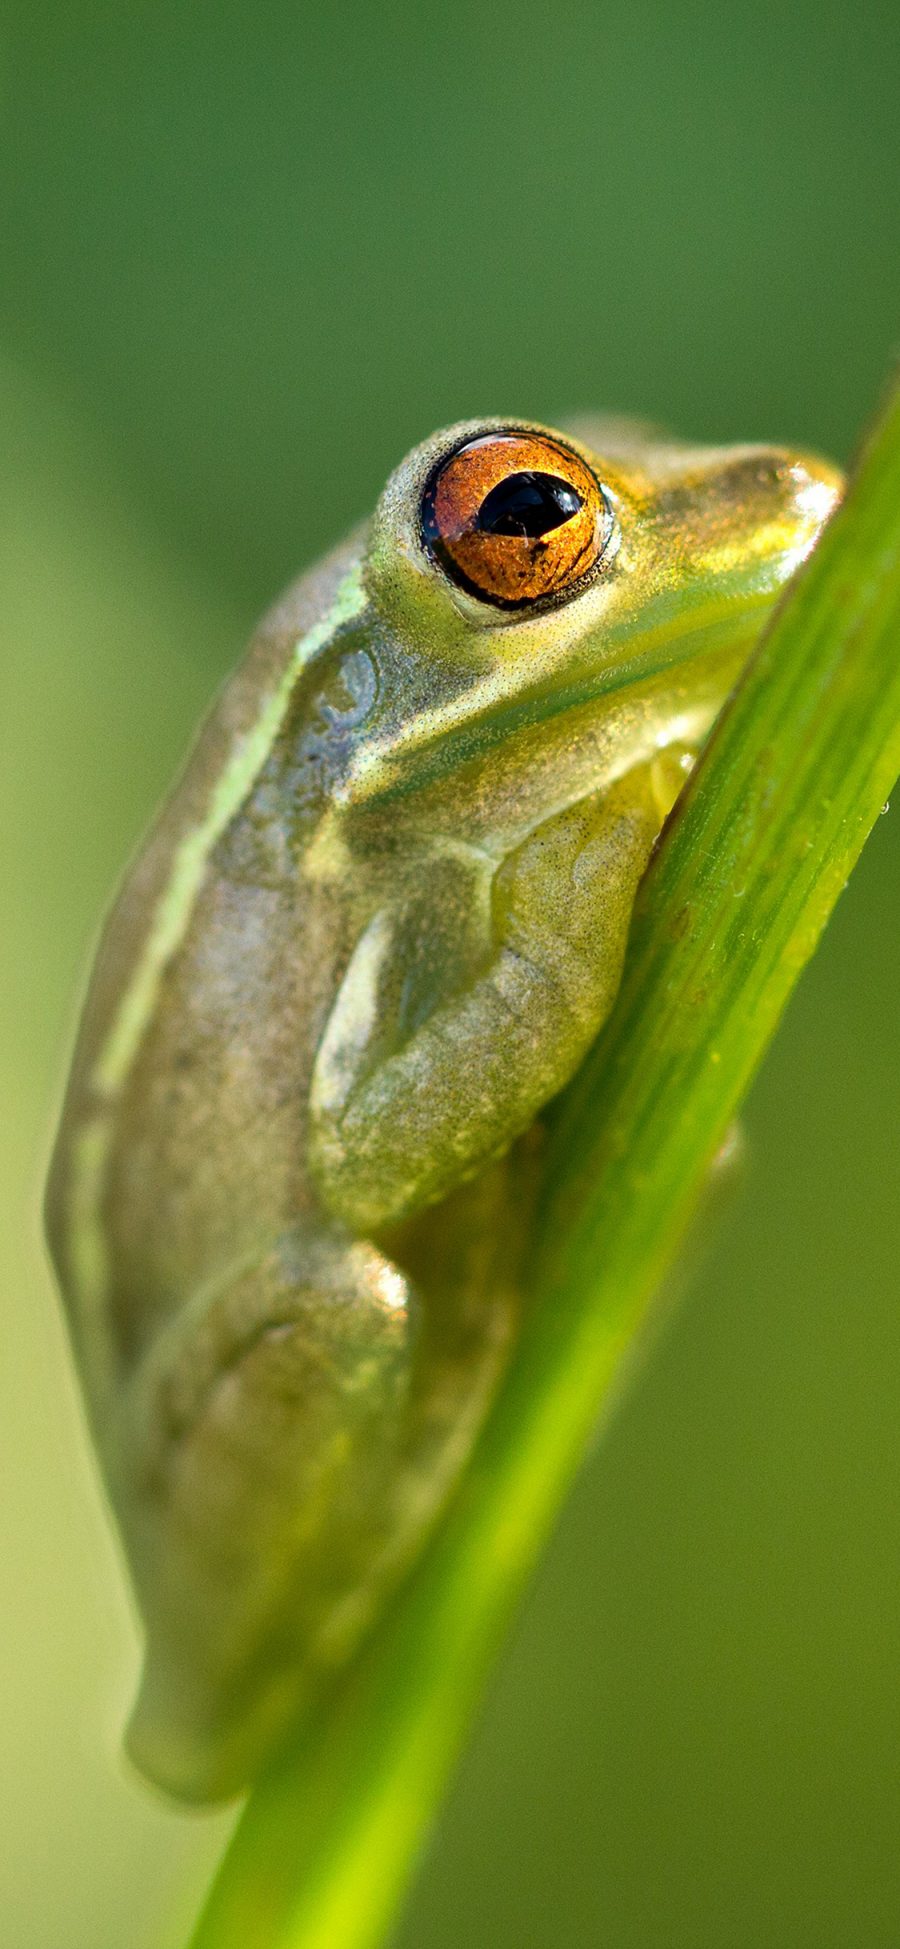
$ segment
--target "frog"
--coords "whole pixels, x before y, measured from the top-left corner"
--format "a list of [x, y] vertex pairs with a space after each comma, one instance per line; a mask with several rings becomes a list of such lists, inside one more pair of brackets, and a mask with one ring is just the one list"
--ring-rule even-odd
[[171, 1796], [203, 1804], [243, 1792], [359, 1654], [450, 1507], [509, 1366], [527, 1305], [547, 1119], [609, 1018], [620, 983], [634, 901], [661, 833], [780, 593], [841, 495], [841, 476], [826, 460], [782, 446], [688, 444], [640, 421], [592, 417], [559, 428], [497, 417], [458, 422], [416, 446], [391, 475], [372, 516], [276, 602], [223, 690], [107, 918], [85, 1003], [47, 1189], [47, 1228], [93, 1434], [144, 1626], [144, 1668], [125, 1743], [138, 1769]]

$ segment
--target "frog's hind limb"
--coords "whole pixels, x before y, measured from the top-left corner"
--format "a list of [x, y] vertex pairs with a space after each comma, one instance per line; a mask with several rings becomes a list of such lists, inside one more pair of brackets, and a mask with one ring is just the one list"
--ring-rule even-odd
[[378, 1586], [380, 1549], [390, 1547], [392, 1491], [409, 1422], [414, 1300], [408, 1280], [382, 1252], [338, 1233], [305, 1225], [287, 1233], [199, 1293], [154, 1345], [123, 1408], [123, 1519], [132, 1539], [136, 1579], [148, 1629], [147, 1659], [127, 1745], [141, 1769], [179, 1797], [203, 1800], [227, 1797], [245, 1784], [268, 1745], [364, 1628]]
[[345, 1663], [416, 1554], [464, 1467], [504, 1369], [518, 1314], [520, 1273], [539, 1160], [539, 1140], [531, 1137], [480, 1178], [393, 1235], [388, 1251], [350, 1237], [340, 1227], [308, 1220], [207, 1287], [158, 1338], [123, 1408], [123, 1525], [129, 1534], [148, 1641], [141, 1691], [128, 1733], [128, 1747], [142, 1771], [182, 1799], [224, 1799], [244, 1786], [291, 1723]]

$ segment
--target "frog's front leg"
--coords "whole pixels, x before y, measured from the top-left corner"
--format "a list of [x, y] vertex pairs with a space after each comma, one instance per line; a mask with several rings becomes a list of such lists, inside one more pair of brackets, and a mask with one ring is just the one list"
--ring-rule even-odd
[[481, 959], [468, 979], [422, 1018], [397, 1001], [396, 963], [403, 953], [404, 915], [379, 912], [357, 945], [320, 1046], [311, 1095], [311, 1158], [328, 1206], [359, 1232], [375, 1234], [441, 1197], [507, 1148], [571, 1076], [608, 1015], [619, 984], [635, 890], [673, 797], [672, 768], [655, 760], [636, 768], [601, 795], [580, 801], [541, 825], [496, 871], [488, 897]]

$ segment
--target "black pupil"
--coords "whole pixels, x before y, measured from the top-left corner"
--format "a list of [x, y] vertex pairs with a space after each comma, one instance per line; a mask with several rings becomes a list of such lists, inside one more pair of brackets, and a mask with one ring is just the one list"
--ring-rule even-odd
[[479, 532], [531, 538], [538, 538], [566, 522], [582, 508], [582, 498], [570, 484], [561, 478], [540, 472], [529, 470], [510, 474], [489, 492], [479, 509], [476, 525]]

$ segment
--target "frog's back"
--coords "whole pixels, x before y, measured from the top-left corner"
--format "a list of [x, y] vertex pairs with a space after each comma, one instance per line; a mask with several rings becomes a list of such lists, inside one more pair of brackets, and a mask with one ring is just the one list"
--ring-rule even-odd
[[[87, 1368], [128, 1366], [192, 1289], [268, 1236], [301, 1219], [312, 1203], [305, 1167], [305, 1103], [313, 1049], [334, 987], [336, 913], [302, 885], [293, 860], [246, 846], [248, 802], [265, 788], [266, 737], [299, 645], [313, 635], [359, 556], [354, 538], [296, 584], [264, 621], [205, 724], [185, 770], [126, 879], [106, 925], [86, 1004], [48, 1191], [48, 1227], [77, 1342]], [[94, 1344], [100, 1335], [110, 1341], [101, 1358]], [[270, 1007], [274, 983], [280, 1009]]]

